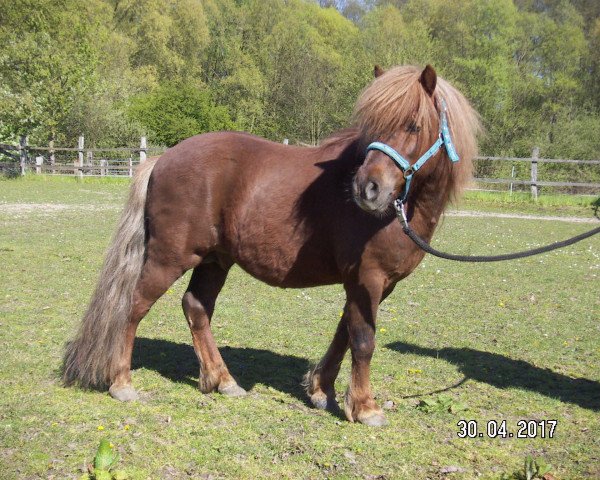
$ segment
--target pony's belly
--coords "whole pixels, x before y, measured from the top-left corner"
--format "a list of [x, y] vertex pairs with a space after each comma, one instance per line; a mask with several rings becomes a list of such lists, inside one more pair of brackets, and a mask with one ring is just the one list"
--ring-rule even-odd
[[255, 239], [249, 239], [239, 243], [236, 248], [233, 257], [237, 264], [247, 272], [256, 278], [270, 285], [288, 288], [298, 288], [337, 283], [341, 281], [333, 258], [328, 258], [326, 250], [316, 251], [305, 243], [298, 248], [292, 248], [291, 242], [277, 244], [273, 242], [260, 242]]

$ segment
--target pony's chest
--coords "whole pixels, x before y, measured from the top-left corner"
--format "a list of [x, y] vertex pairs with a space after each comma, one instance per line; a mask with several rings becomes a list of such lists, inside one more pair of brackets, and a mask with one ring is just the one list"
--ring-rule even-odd
[[394, 221], [384, 228], [380, 230], [365, 244], [361, 254], [360, 263], [362, 269], [367, 270], [378, 270], [384, 273], [391, 282], [395, 282], [404, 278], [411, 274], [422, 260], [424, 256], [424, 252], [418, 248], [402, 230], [398, 222]]

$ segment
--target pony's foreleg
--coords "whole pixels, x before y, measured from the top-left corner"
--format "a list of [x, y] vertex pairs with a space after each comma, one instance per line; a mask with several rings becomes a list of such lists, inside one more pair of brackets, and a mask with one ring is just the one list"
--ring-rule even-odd
[[326, 353], [319, 363], [305, 376], [305, 385], [312, 404], [317, 408], [322, 409], [335, 409], [337, 405], [335, 398], [335, 392], [334, 383], [339, 373], [342, 362], [349, 345], [349, 339], [347, 321], [347, 314], [345, 309], [333, 339]]
[[182, 306], [192, 334], [194, 348], [200, 364], [199, 381], [199, 388], [204, 394], [217, 390], [221, 393], [230, 396], [242, 396], [246, 394], [245, 390], [241, 388], [230, 374], [221, 356], [211, 331], [210, 324], [215, 305], [216, 299], [224, 284], [229, 268], [224, 268], [216, 263], [202, 264], [195, 268], [187, 290], [182, 299]]
[[[304, 385], [312, 403], [316, 408], [323, 409], [333, 409], [337, 408], [334, 383], [338, 375], [344, 358], [350, 344], [348, 321], [349, 313], [349, 306], [347, 303], [338, 326], [333, 339], [326, 353], [318, 364], [304, 376]], [[391, 284], [386, 289], [381, 298], [381, 302], [393, 291], [395, 284]]]
[[381, 426], [387, 423], [383, 413], [374, 400], [370, 383], [370, 364], [375, 346], [375, 322], [378, 306], [383, 294], [383, 285], [375, 279], [363, 279], [350, 285], [346, 283], [347, 302], [346, 309], [350, 348], [352, 357], [351, 380], [345, 396], [344, 409], [347, 418], [352, 422], [357, 421], [361, 423], [373, 426]]
[[137, 327], [152, 306], [180, 276], [182, 272], [181, 268], [163, 265], [149, 258], [145, 263], [138, 283], [134, 291], [132, 309], [125, 332], [125, 339], [123, 347], [116, 361], [115, 375], [111, 380], [109, 392], [112, 397], [121, 401], [129, 401], [137, 399], [138, 395], [132, 385], [131, 378], [131, 368], [132, 354]]

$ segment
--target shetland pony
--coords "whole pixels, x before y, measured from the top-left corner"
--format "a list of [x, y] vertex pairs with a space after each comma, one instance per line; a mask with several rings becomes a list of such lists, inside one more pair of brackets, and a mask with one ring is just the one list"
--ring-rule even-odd
[[471, 175], [479, 125], [478, 116], [460, 92], [438, 76], [429, 65], [424, 70], [404, 65], [385, 72], [376, 71], [376, 79], [363, 91], [356, 104], [351, 128], [326, 139], [319, 147], [301, 147], [278, 144], [246, 133], [222, 132], [196, 135], [167, 150], [159, 159], [148, 160], [138, 167], [125, 209], [107, 254], [97, 287], [74, 340], [68, 344], [64, 358], [63, 382], [86, 387], [108, 385], [110, 396], [123, 401], [138, 398], [131, 381], [131, 360], [136, 328], [149, 309], [185, 271], [194, 270], [182, 303], [200, 365], [199, 388], [204, 393], [215, 391], [236, 397], [246, 393], [231, 375], [218, 350], [210, 325], [216, 299], [233, 264], [272, 286], [300, 288], [341, 283], [346, 291], [346, 302], [335, 335], [324, 357], [305, 377], [307, 392], [315, 408], [335, 407], [334, 383], [348, 348], [352, 358], [351, 380], [343, 402], [347, 419], [370, 425], [385, 425], [385, 416], [374, 400], [369, 380], [371, 359], [375, 347], [376, 317], [379, 303], [389, 295], [398, 281], [411, 274], [424, 255], [401, 230], [391, 205], [406, 184], [403, 173], [383, 152], [365, 149], [373, 140], [387, 143], [413, 164], [438, 138], [442, 100], [445, 104], [449, 127], [460, 161], [452, 164], [445, 149], [439, 150], [414, 176], [406, 204], [411, 227], [428, 242], [448, 202], [459, 193]]

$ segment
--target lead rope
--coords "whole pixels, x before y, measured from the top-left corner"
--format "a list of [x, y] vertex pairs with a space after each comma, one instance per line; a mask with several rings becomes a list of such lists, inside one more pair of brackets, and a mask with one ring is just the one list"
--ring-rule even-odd
[[403, 203], [399, 200], [395, 200], [394, 205], [397, 217], [401, 224], [404, 232], [417, 246], [426, 252], [443, 259], [465, 262], [492, 262], [524, 258], [547, 252], [573, 244], [590, 237], [596, 234], [600, 233], [600, 226], [569, 239], [557, 242], [541, 247], [529, 250], [513, 253], [489, 256], [481, 256], [459, 255], [438, 251], [432, 247], [419, 236], [410, 228]]

